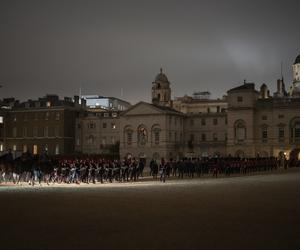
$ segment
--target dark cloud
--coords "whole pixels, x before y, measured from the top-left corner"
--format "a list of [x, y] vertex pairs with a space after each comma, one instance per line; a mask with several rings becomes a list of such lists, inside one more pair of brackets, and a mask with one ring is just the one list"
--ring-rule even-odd
[[77, 94], [81, 85], [84, 94], [99, 94], [120, 97], [120, 88], [124, 88], [124, 98], [134, 103], [139, 100], [150, 100], [151, 83], [162, 65], [171, 82], [174, 96], [178, 96], [198, 90], [209, 90], [217, 97], [222, 95], [229, 88], [242, 82], [245, 78], [258, 84], [265, 82], [274, 90], [276, 80], [280, 75], [280, 63], [284, 63], [283, 72], [288, 86], [291, 81], [291, 65], [295, 57], [300, 54], [299, 1], [288, 0], [284, 1], [215, 1], [88, 1], [26, 1], [2, 0], [0, 4], [0, 81], [6, 82], [0, 97], [16, 96], [21, 99], [32, 98], [49, 93], [56, 93], [62, 96]]

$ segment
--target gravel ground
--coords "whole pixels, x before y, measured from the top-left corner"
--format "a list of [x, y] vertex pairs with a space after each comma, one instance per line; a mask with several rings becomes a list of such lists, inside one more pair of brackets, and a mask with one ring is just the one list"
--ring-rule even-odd
[[215, 179], [174, 180], [164, 183], [149, 181], [132, 184], [128, 183], [122, 184], [117, 183], [100, 185], [67, 185], [56, 185], [48, 187], [12, 186], [0, 186], [0, 249], [37, 249], [41, 250], [50, 249], [87, 249], [300, 249], [300, 170], [295, 170], [284, 173]]

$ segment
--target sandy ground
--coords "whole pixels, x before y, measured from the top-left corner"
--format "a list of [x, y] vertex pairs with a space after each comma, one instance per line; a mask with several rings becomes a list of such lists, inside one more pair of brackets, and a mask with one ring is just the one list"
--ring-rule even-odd
[[164, 184], [150, 181], [133, 184], [116, 184], [69, 186], [33, 187], [25, 186], [0, 186], [0, 249], [104, 249], [300, 249], [300, 170], [284, 173], [215, 179], [173, 180]]

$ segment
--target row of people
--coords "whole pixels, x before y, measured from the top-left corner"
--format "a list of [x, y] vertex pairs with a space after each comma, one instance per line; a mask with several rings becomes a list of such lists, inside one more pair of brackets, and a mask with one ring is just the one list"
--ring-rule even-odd
[[[94, 183], [98, 182], [102, 183], [115, 181], [120, 182], [136, 181], [143, 175], [145, 164], [143, 159], [138, 160], [134, 158], [133, 159], [113, 160], [105, 160], [101, 158], [91, 158], [71, 159], [52, 159], [46, 156], [38, 157], [27, 153], [14, 160], [8, 156], [0, 158], [0, 182], [10, 182], [17, 183], [27, 182], [31, 185], [35, 185], [36, 182], [40, 183], [44, 182], [48, 184], [53, 183]], [[251, 158], [247, 159], [233, 158], [215, 158], [193, 159], [184, 158], [176, 161], [172, 159], [168, 160], [162, 159], [159, 161], [152, 159], [150, 163], [150, 176], [163, 182], [170, 177], [184, 178], [185, 177], [192, 178], [210, 174], [215, 177], [221, 174], [228, 176], [235, 174], [245, 174], [260, 171], [269, 171], [277, 169], [280, 166], [287, 166], [289, 162], [270, 157], [272, 158]], [[295, 160], [289, 163], [289, 166], [300, 166], [300, 161]]]

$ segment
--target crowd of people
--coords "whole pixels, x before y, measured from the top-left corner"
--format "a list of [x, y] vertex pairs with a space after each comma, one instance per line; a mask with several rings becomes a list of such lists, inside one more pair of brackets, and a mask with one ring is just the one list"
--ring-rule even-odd
[[[145, 175], [144, 171], [146, 163], [144, 159], [137, 159], [133, 158], [118, 160], [109, 160], [98, 157], [88, 157], [51, 158], [44, 154], [40, 156], [34, 156], [29, 153], [25, 153], [14, 160], [11, 151], [0, 157], [0, 182], [19, 184], [27, 183], [31, 185], [46, 183], [48, 185], [58, 183], [74, 183], [78, 184], [83, 183], [90, 183], [135, 182]], [[247, 174], [260, 171], [270, 171], [275, 170], [279, 167], [287, 168], [293, 166], [300, 167], [300, 161], [295, 160], [290, 162], [272, 157], [270, 158], [249, 158], [245, 159], [228, 157], [226, 158], [215, 158], [191, 159], [185, 158], [177, 160], [170, 159], [168, 160], [162, 159], [158, 161], [153, 159], [149, 162], [150, 170], [146, 172], [154, 179], [164, 182], [171, 177], [180, 179], [207, 176], [212, 176], [216, 178], [220, 175], [227, 176], [235, 174]]]

